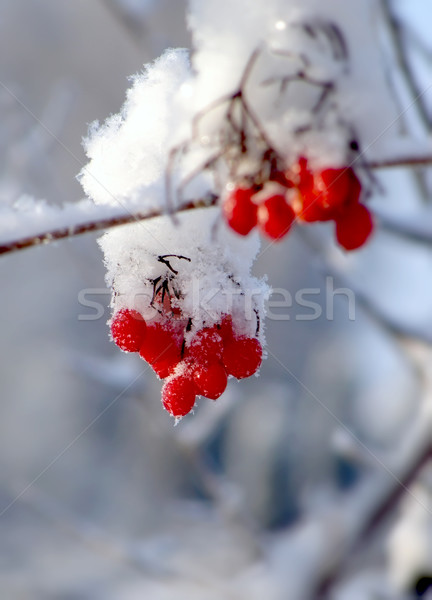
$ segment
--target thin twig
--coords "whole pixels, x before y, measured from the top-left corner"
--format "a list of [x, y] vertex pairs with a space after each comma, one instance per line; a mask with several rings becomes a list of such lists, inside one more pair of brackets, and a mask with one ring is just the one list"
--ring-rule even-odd
[[404, 47], [402, 37], [402, 26], [392, 11], [390, 5], [389, 0], [382, 0], [382, 8], [389, 30], [395, 52], [395, 58], [402, 73], [403, 73], [405, 81], [412, 98], [417, 98], [418, 102], [416, 103], [418, 115], [427, 131], [430, 131], [432, 126], [431, 120], [422, 98], [408, 61]]
[[423, 156], [410, 157], [408, 156], [391, 159], [376, 160], [368, 162], [367, 166], [371, 169], [392, 168], [398, 167], [401, 168], [432, 166], [432, 155], [427, 155]]
[[[46, 244], [56, 241], [75, 237], [87, 233], [101, 231], [122, 225], [134, 223], [166, 215], [167, 214], [159, 209], [155, 209], [144, 213], [129, 213], [122, 215], [87, 222], [77, 225], [69, 227], [63, 227], [46, 232], [41, 233], [35, 236], [29, 236], [0, 245], [0, 255], [10, 253], [32, 247]], [[217, 198], [212, 196], [209, 200], [197, 200], [191, 201], [181, 206], [176, 212], [184, 212], [196, 209], [214, 206], [217, 202]]]

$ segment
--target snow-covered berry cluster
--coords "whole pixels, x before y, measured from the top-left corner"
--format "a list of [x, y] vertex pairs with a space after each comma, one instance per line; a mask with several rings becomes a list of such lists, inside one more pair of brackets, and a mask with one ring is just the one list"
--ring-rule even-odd
[[108, 271], [108, 281], [114, 292], [112, 300], [113, 316], [110, 321], [111, 337], [122, 351], [140, 354], [164, 383], [162, 389], [162, 402], [165, 409], [178, 420], [192, 410], [199, 395], [216, 401], [225, 391], [229, 377], [243, 379], [256, 373], [261, 365], [265, 341], [263, 332], [264, 301], [269, 289], [266, 284], [250, 275], [250, 267], [259, 248], [259, 238], [253, 235], [244, 240], [222, 225], [215, 231], [213, 225], [218, 219], [218, 208], [194, 210], [189, 215], [179, 215], [179, 222], [175, 223], [168, 217], [161, 217], [143, 227], [139, 224], [126, 226], [106, 234], [100, 242], [105, 254]]
[[[280, 240], [287, 234], [297, 219], [304, 222], [321, 222], [334, 220], [336, 227], [336, 237], [339, 244], [347, 250], [353, 250], [362, 246], [373, 231], [373, 222], [370, 212], [365, 205], [360, 202], [362, 188], [361, 183], [352, 167], [340, 168], [328, 168], [314, 171], [309, 168], [306, 158], [301, 157], [296, 164], [284, 172], [276, 171], [271, 174], [272, 180], [265, 184], [247, 187], [234, 187], [224, 198], [222, 208], [224, 217], [229, 226], [240, 235], [247, 235], [256, 225], [264, 235], [274, 240]], [[279, 189], [275, 192], [275, 182]]]
[[181, 418], [191, 411], [198, 395], [215, 400], [225, 391], [229, 375], [241, 380], [255, 374], [261, 365], [263, 352], [261, 344], [256, 337], [249, 337], [238, 333], [230, 315], [225, 315], [219, 323], [202, 328], [191, 337], [187, 335], [190, 328], [190, 320], [185, 323], [184, 319], [165, 316], [155, 322], [146, 322], [137, 310], [121, 309], [114, 316], [111, 322], [111, 332], [113, 340], [125, 352], [137, 352], [149, 364], [160, 378], [165, 380], [162, 390], [162, 402], [165, 409], [174, 417]]

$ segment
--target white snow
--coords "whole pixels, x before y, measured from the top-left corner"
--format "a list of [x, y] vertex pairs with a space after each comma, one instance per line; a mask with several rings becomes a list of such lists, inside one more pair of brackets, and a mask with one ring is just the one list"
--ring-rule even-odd
[[105, 207], [97, 207], [90, 199], [84, 199], [75, 203], [71, 203], [61, 206], [52, 205], [44, 200], [37, 200], [30, 196], [24, 194], [12, 206], [0, 204], [0, 243], [4, 244], [23, 238], [35, 236], [48, 232], [61, 229], [68, 229], [72, 231], [77, 225], [125, 214], [125, 210], [121, 206]]
[[[103, 236], [100, 241], [105, 257], [107, 269], [107, 282], [114, 290], [112, 305], [115, 312], [125, 306], [137, 310], [148, 320], [159, 317], [156, 309], [151, 307], [155, 280], [160, 277], [167, 280], [172, 307], [180, 308], [184, 319], [192, 319], [192, 332], [198, 330], [205, 324], [209, 325], [219, 321], [224, 314], [233, 314], [233, 319], [242, 334], [254, 335], [257, 327], [257, 311], [259, 315], [260, 327], [259, 337], [263, 342], [264, 301], [268, 292], [267, 284], [251, 276], [250, 272], [253, 261], [260, 247], [258, 235], [252, 235], [244, 239], [233, 233], [222, 223], [217, 208], [191, 210], [178, 216], [178, 223], [166, 216], [135, 224], [119, 227]], [[160, 261], [159, 256], [171, 265]]]

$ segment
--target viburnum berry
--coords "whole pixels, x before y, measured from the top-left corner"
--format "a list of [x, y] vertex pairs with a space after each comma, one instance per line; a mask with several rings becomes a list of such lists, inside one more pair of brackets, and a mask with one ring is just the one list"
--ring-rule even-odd
[[306, 158], [302, 157], [293, 168], [294, 178], [301, 197], [295, 200], [293, 206], [299, 218], [306, 222], [327, 221], [335, 219], [338, 211], [350, 204], [358, 203], [361, 193], [361, 183], [354, 171], [351, 167], [337, 168], [329, 168], [314, 172], [309, 169]]
[[157, 374], [162, 378], [167, 377], [173, 370], [181, 360], [181, 347], [182, 341], [178, 332], [171, 321], [161, 322], [148, 324], [146, 335], [140, 350], [141, 357], [149, 363]]
[[317, 201], [322, 208], [328, 211], [336, 208], [345, 202], [349, 195], [350, 181], [350, 177], [347, 169], [335, 169], [330, 168], [319, 171], [314, 174], [314, 186], [317, 193]]
[[308, 160], [304, 157], [300, 157], [297, 163], [296, 163], [291, 167], [289, 176], [288, 178], [292, 177], [294, 185], [302, 194], [313, 188], [314, 183], [313, 180], [313, 176], [312, 172], [308, 166]]
[[339, 244], [347, 250], [354, 250], [362, 246], [370, 236], [373, 230], [373, 222], [371, 214], [367, 207], [359, 203], [348, 205], [345, 211], [341, 212], [336, 219], [336, 237]]
[[255, 193], [254, 188], [236, 188], [225, 197], [222, 207], [222, 210], [225, 220], [232, 229], [241, 235], [247, 235], [254, 228], [257, 223], [257, 206], [252, 199]]
[[210, 327], [206, 327], [197, 332], [186, 351], [186, 356], [196, 363], [204, 365], [221, 360], [223, 349], [223, 340], [216, 325]]
[[140, 313], [134, 310], [126, 309], [122, 309], [114, 315], [111, 324], [111, 334], [113, 340], [121, 350], [128, 352], [138, 352], [146, 334], [146, 323]]
[[187, 374], [181, 374], [179, 375], [175, 375], [166, 381], [162, 387], [161, 397], [164, 408], [173, 416], [177, 418], [181, 418], [190, 412], [195, 403], [196, 397], [196, 391], [194, 381]]
[[207, 366], [201, 365], [197, 365], [193, 371], [193, 375], [197, 393], [207, 398], [215, 400], [220, 397], [225, 390], [227, 385], [227, 374], [224, 367], [221, 363], [217, 362]]
[[223, 356], [223, 363], [228, 374], [232, 375], [238, 379], [246, 378], [254, 374], [260, 366], [262, 361], [262, 348], [260, 343], [256, 338], [242, 337], [234, 338], [225, 345]]
[[315, 189], [319, 193], [318, 202], [321, 207], [330, 212], [340, 207], [345, 204], [358, 203], [361, 192], [361, 184], [352, 167], [347, 168], [327, 169], [317, 172], [314, 176]]
[[221, 322], [217, 327], [218, 331], [222, 338], [224, 344], [233, 339], [234, 338], [232, 315], [224, 315]]
[[293, 209], [288, 203], [285, 196], [281, 194], [277, 194], [269, 197], [258, 206], [257, 218], [259, 226], [262, 232], [272, 239], [276, 240], [281, 239], [287, 234], [295, 219], [295, 213]]
[[310, 222], [325, 220], [326, 216], [318, 200], [319, 194], [315, 188], [315, 183], [313, 173], [308, 167], [306, 158], [300, 157], [299, 162], [292, 167], [293, 177], [297, 188], [299, 192], [298, 196], [294, 197], [293, 208], [297, 216], [303, 221]]

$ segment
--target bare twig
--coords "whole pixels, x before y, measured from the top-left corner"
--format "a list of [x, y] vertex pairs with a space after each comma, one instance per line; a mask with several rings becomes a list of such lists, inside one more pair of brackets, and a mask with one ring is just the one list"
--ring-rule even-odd
[[398, 167], [401, 168], [417, 167], [428, 166], [432, 166], [432, 155], [427, 155], [423, 156], [419, 156], [411, 157], [408, 156], [391, 159], [386, 159], [370, 161], [367, 166], [371, 169], [392, 168]]
[[388, 25], [390, 35], [392, 40], [395, 53], [395, 58], [404, 77], [410, 95], [418, 100], [416, 104], [418, 115], [422, 122], [426, 130], [430, 131], [432, 127], [432, 123], [416, 82], [411, 68], [409, 64], [403, 42], [402, 26], [392, 11], [389, 0], [382, 0], [381, 4], [384, 16]]
[[[56, 241], [75, 237], [87, 233], [101, 231], [122, 225], [129, 224], [162, 216], [166, 213], [158, 209], [142, 213], [129, 213], [104, 219], [99, 219], [68, 227], [64, 227], [39, 234], [40, 235], [26, 237], [0, 245], [0, 255], [10, 253], [28, 248], [46, 244]], [[176, 212], [186, 212], [194, 209], [210, 207], [216, 204], [217, 198], [212, 196], [208, 199], [191, 201], [186, 203], [179, 208]]]

